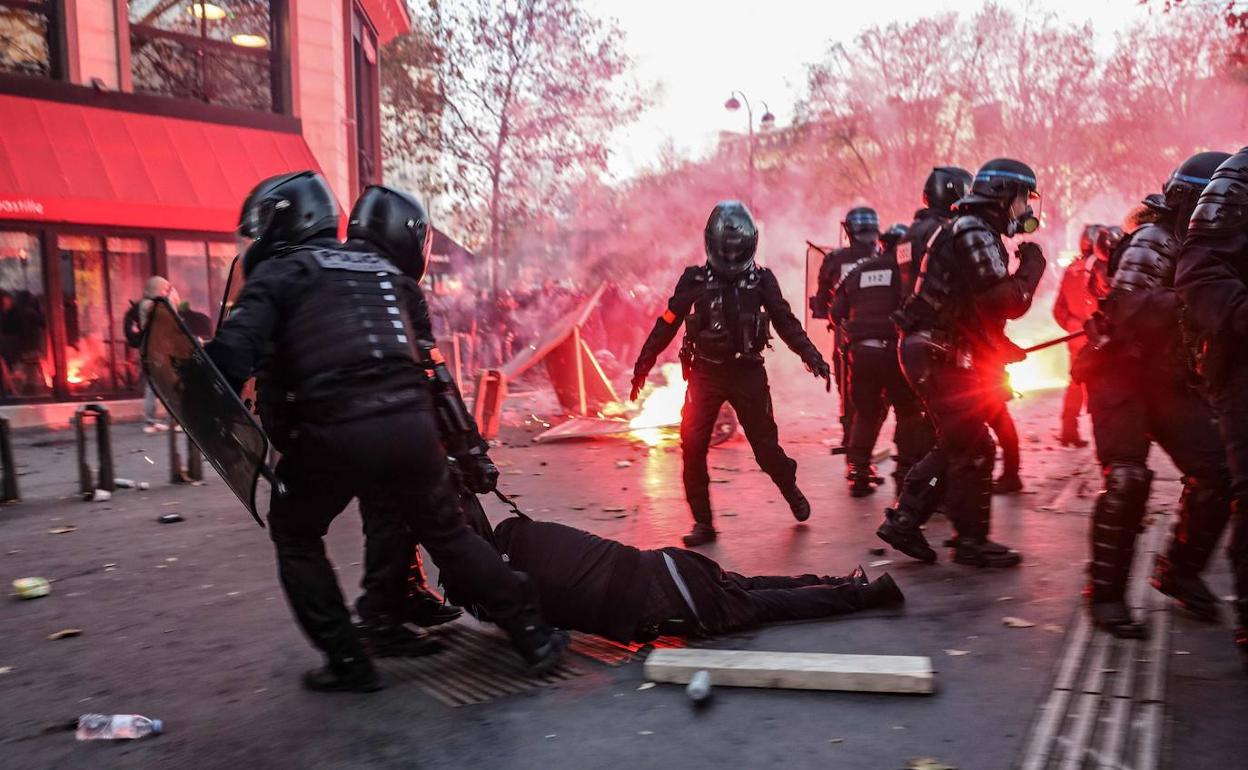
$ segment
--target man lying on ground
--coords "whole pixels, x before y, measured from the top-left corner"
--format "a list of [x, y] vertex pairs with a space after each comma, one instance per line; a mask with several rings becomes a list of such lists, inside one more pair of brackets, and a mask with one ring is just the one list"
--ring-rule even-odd
[[[620, 642], [647, 642], [660, 635], [711, 636], [755, 628], [767, 623], [816, 619], [904, 602], [904, 596], [888, 573], [870, 582], [860, 567], [846, 577], [806, 575], [749, 577], [723, 570], [715, 561], [692, 551], [676, 547], [642, 550], [565, 525], [514, 516], [499, 523], [492, 531], [493, 543], [513, 569], [525, 575], [537, 589], [544, 619], [553, 626], [596, 634]], [[491, 533], [480, 509], [467, 514], [483, 537]], [[452, 601], [455, 586], [447, 586]]]

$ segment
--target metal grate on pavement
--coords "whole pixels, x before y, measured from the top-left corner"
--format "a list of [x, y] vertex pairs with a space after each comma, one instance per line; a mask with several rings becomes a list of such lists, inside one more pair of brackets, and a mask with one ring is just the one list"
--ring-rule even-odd
[[616, 642], [594, 635], [573, 631], [571, 635], [570, 651], [612, 667], [617, 667], [632, 661], [639, 654], [653, 649], [682, 648], [686, 646], [685, 640], [680, 637], [668, 636], [660, 637], [648, 643], [633, 643], [625, 644]]

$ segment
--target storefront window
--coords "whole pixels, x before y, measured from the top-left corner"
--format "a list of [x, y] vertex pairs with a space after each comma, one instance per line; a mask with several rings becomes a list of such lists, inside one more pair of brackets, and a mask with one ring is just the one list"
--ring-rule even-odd
[[129, 0], [129, 11], [133, 84], [136, 90], [234, 107], [277, 112], [274, 83], [282, 68], [283, 61], [274, 42], [278, 37], [275, 24], [280, 0], [230, 0], [170, 2], [166, 0]]
[[0, 231], [0, 397], [7, 399], [51, 396], [53, 369], [49, 339], [40, 243], [39, 236], [30, 233]]
[[51, 0], [0, 0], [0, 72], [41, 77], [50, 77], [55, 75], [55, 58], [53, 54], [53, 41], [55, 37], [55, 2]]
[[137, 391], [139, 366], [136, 353], [125, 342], [123, 320], [130, 303], [140, 301], [143, 295], [143, 284], [151, 272], [151, 255], [146, 241], [139, 239], [60, 235], [57, 240], [61, 263], [62, 299], [64, 304], [66, 344], [66, 379], [69, 392], [74, 396]]
[[180, 311], [189, 328], [200, 337], [206, 339], [212, 336], [229, 268], [234, 256], [234, 244], [227, 242], [215, 242], [168, 240], [165, 244], [169, 279], [179, 293], [183, 306]]

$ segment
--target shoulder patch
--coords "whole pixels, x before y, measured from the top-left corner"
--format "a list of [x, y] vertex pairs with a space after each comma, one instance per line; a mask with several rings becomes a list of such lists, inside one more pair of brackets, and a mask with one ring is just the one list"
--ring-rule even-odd
[[399, 274], [402, 272], [388, 260], [376, 254], [365, 252], [355, 252], [317, 248], [311, 250], [311, 255], [323, 270], [342, 270], [356, 272]]

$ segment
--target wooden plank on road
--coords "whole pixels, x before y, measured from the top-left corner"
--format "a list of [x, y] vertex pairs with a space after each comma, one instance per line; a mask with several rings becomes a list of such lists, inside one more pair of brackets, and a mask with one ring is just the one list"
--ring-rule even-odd
[[695, 649], [661, 649], [652, 652], [645, 662], [644, 671], [647, 679], [658, 682], [685, 683], [699, 670], [708, 670], [713, 685], [725, 686], [927, 694], [933, 692], [933, 672], [929, 657]]

